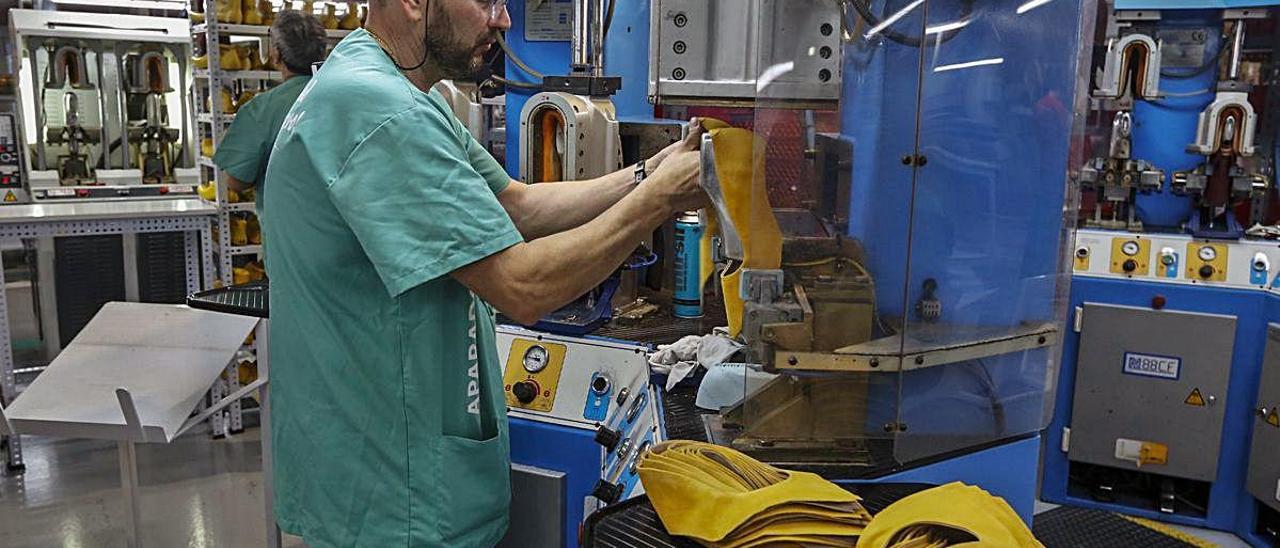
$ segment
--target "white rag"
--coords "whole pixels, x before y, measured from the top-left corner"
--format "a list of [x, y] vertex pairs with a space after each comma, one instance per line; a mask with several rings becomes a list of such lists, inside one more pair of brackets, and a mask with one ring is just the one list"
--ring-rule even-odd
[[716, 328], [712, 334], [703, 336], [693, 335], [684, 337], [670, 345], [662, 345], [648, 358], [652, 372], [667, 375], [666, 389], [670, 390], [678, 383], [693, 373], [699, 364], [709, 369], [727, 360], [744, 345], [726, 336], [727, 330]]

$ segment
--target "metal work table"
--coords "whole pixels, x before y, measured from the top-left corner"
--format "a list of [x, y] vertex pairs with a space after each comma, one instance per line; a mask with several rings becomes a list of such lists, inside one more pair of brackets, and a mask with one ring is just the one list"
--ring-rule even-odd
[[[131, 200], [66, 203], [44, 203], [0, 206], [0, 243], [48, 237], [169, 232], [185, 232], [186, 283], [189, 294], [212, 285], [213, 274], [211, 220], [217, 212], [216, 208], [197, 199]], [[16, 394], [7, 298], [5, 291], [0, 291], [0, 405], [13, 402]], [[6, 435], [2, 438], [7, 447], [7, 465], [12, 471], [23, 468], [22, 451], [19, 437]], [[0, 259], [0, 288], [4, 287], [4, 265]], [[221, 365], [227, 369], [230, 358]]]
[[0, 430], [16, 439], [17, 434], [114, 440], [119, 444], [121, 478], [127, 519], [126, 532], [130, 547], [138, 546], [139, 505], [136, 443], [166, 443], [266, 382], [262, 378], [192, 417], [192, 413], [258, 323], [256, 319], [194, 309], [180, 305], [109, 302], [37, 379], [0, 414]]

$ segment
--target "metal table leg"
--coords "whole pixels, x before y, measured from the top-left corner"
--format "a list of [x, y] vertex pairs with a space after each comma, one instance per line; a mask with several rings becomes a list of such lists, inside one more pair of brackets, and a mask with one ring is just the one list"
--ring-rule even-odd
[[131, 441], [118, 441], [121, 480], [125, 518], [126, 543], [129, 548], [138, 548], [140, 544], [139, 534], [140, 530], [140, 520], [136, 447], [135, 443]]
[[261, 319], [255, 330], [255, 341], [257, 349], [257, 366], [259, 378], [267, 381], [259, 388], [260, 406], [260, 425], [263, 477], [263, 488], [266, 520], [267, 548], [279, 548], [281, 544], [281, 532], [274, 517], [273, 455], [272, 451], [268, 344], [269, 328], [267, 319]]
[[[3, 262], [0, 258], [0, 406], [8, 406], [16, 396], [16, 382], [14, 374], [14, 365], [11, 340], [11, 331], [8, 319], [7, 296]], [[15, 433], [4, 438], [7, 449], [6, 463], [9, 470], [18, 471], [24, 469], [20, 436]]]

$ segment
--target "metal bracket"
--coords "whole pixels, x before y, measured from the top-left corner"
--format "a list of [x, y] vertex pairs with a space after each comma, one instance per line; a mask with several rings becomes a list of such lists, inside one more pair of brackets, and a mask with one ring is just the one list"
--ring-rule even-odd
[[1262, 19], [1268, 18], [1268, 10], [1261, 8], [1238, 8], [1234, 9], [1228, 9], [1223, 11], [1222, 18], [1225, 20]]
[[784, 275], [781, 269], [742, 269], [742, 282], [739, 289], [741, 298], [745, 300], [764, 304], [768, 304], [773, 302], [782, 295], [784, 288]]
[[118, 387], [115, 391], [126, 425], [126, 430], [129, 435], [129, 441], [136, 442], [147, 442], [145, 430], [141, 423], [137, 409], [131, 394], [126, 388]]
[[268, 382], [267, 378], [260, 368], [258, 378], [254, 381], [218, 401], [200, 413], [188, 419], [175, 433], [175, 437], [180, 436], [194, 426], [206, 420], [212, 415], [221, 411], [251, 393], [257, 390]]

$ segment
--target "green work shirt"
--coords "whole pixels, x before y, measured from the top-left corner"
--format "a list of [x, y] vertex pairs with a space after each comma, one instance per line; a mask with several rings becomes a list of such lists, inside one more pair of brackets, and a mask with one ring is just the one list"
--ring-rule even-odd
[[423, 93], [410, 83], [364, 30], [355, 30], [337, 46], [288, 114], [269, 160], [266, 205], [271, 217], [264, 229], [272, 247], [266, 263], [271, 276], [270, 365], [276, 519], [284, 530], [302, 536], [310, 546], [491, 546], [506, 530], [510, 495], [509, 448], [504, 395], [496, 347], [493, 310], [448, 273], [523, 241], [496, 197], [510, 181], [500, 165], [465, 131], [437, 92]]
[[222, 170], [255, 190], [255, 207], [261, 216], [264, 187], [263, 182], [273, 144], [285, 117], [311, 77], [299, 75], [286, 80], [270, 90], [257, 95], [237, 111], [235, 119], [221, 140], [213, 158], [214, 163]]

